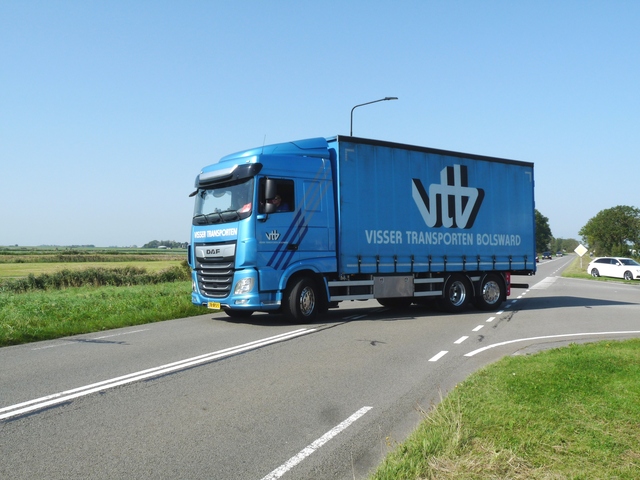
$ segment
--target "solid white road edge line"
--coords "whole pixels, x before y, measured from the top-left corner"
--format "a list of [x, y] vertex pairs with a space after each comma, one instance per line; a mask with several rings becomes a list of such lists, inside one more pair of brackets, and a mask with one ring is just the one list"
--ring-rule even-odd
[[316, 440], [282, 465], [267, 475], [261, 480], [273, 480], [279, 478], [292, 468], [302, 462], [305, 458], [309, 456], [329, 441], [347, 428], [353, 423], [374, 407], [366, 406], [360, 409], [344, 421], [323, 435], [323, 436]]
[[0, 408], [0, 420], [20, 415], [94, 393], [152, 377], [191, 367], [199, 364], [226, 357], [314, 332], [317, 329], [299, 329], [294, 331], [251, 342], [238, 346], [228, 348], [141, 371], [50, 395], [36, 399], [5, 407]]
[[640, 331], [620, 331], [616, 332], [594, 332], [570, 334], [553, 335], [549, 336], [543, 336], [519, 339], [507, 341], [486, 346], [465, 354], [466, 357], [471, 357], [486, 350], [505, 345], [520, 342], [549, 339], [572, 337], [604, 335], [613, 335], [640, 334]]

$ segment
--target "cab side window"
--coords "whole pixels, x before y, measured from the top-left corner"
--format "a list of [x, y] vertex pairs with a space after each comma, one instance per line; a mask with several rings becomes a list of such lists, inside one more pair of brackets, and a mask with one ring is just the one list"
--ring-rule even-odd
[[[259, 189], [260, 187], [259, 194], [261, 199], [265, 199], [266, 203], [272, 203], [275, 207], [275, 213], [290, 212], [294, 211], [295, 209], [294, 180], [278, 179], [270, 177], [270, 181], [274, 181], [277, 185], [275, 196], [271, 198], [265, 198], [264, 179], [261, 179]], [[265, 212], [264, 204], [260, 204], [260, 214]]]

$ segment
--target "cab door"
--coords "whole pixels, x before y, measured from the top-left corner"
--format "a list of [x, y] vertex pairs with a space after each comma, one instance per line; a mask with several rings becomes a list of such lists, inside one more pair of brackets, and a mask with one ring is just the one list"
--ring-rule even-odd
[[[260, 201], [259, 214], [259, 220], [256, 225], [256, 236], [258, 247], [258, 263], [261, 267], [261, 289], [270, 290], [276, 289], [282, 271], [290, 264], [298, 260], [298, 242], [294, 226], [296, 217], [299, 213], [296, 200], [296, 185], [293, 179], [269, 177], [261, 179], [259, 186], [259, 197]], [[275, 198], [279, 196], [279, 203]]]

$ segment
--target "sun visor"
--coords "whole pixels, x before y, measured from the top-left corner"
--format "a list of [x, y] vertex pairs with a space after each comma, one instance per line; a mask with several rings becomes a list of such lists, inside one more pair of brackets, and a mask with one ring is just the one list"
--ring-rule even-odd
[[258, 174], [262, 168], [262, 164], [256, 163], [248, 164], [234, 165], [230, 167], [222, 168], [202, 173], [196, 177], [195, 188], [201, 188], [221, 183], [249, 178]]

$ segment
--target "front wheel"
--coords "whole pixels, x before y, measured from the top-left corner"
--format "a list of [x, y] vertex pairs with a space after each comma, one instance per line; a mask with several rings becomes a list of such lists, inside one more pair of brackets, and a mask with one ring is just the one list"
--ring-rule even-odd
[[440, 302], [441, 307], [446, 311], [453, 313], [457, 313], [466, 309], [472, 294], [471, 285], [467, 277], [461, 274], [453, 274], [447, 279]]
[[316, 283], [311, 279], [306, 277], [302, 277], [291, 281], [285, 291], [282, 302], [282, 308], [284, 316], [291, 321], [299, 323], [310, 322], [314, 320], [317, 316], [319, 308], [319, 294]]
[[630, 271], [626, 271], [624, 274], [624, 279], [627, 280], [633, 280], [633, 275]]
[[488, 274], [482, 279], [478, 293], [474, 299], [476, 307], [482, 310], [491, 310], [499, 307], [506, 298], [506, 287], [500, 276], [496, 274]]

